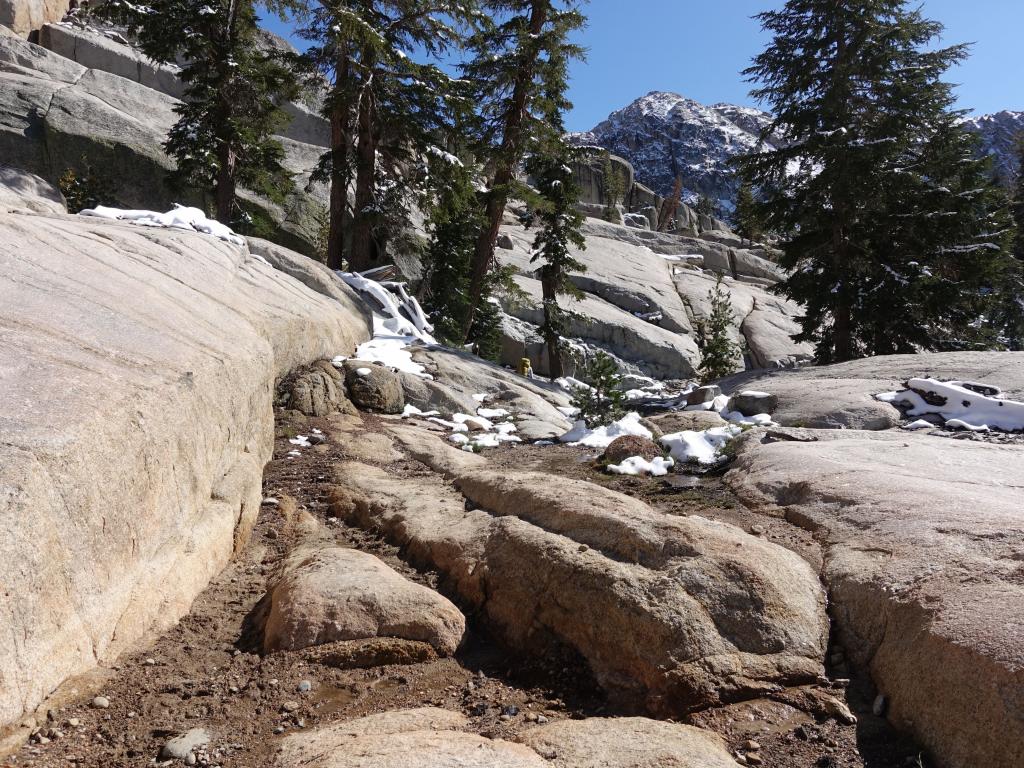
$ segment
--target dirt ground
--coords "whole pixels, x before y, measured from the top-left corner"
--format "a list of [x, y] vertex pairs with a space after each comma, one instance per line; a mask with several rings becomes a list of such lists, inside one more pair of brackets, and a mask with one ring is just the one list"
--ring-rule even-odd
[[[455, 658], [364, 669], [341, 669], [314, 662], [306, 651], [261, 655], [251, 616], [293, 540], [293, 510], [305, 510], [330, 527], [339, 543], [372, 553], [409, 578], [437, 589], [437, 573], [413, 570], [401, 559], [401, 552], [378, 537], [329, 518], [325, 484], [335, 463], [349, 457], [343, 444], [329, 439], [290, 458], [288, 437], [318, 429], [330, 438], [331, 421], [279, 413], [275, 458], [265, 469], [264, 496], [278, 503], [263, 505], [250, 545], [199, 595], [187, 617], [139, 651], [120, 659], [99, 693], [109, 701], [108, 708], [93, 707], [90, 697], [50, 712], [50, 720], [23, 748], [3, 763], [12, 766], [138, 766], [159, 764], [159, 751], [171, 736], [201, 726], [213, 735], [210, 746], [196, 754], [199, 766], [270, 766], [281, 737], [297, 730], [386, 710], [432, 705], [462, 712], [470, 718], [475, 733], [506, 738], [537, 721], [620, 714], [608, 705], [583, 663], [570, 653], [524, 658], [501, 646], [475, 616], [469, 615], [467, 639]], [[688, 722], [719, 732], [742, 763], [778, 768], [892, 768], [924, 765], [916, 748], [871, 713], [872, 687], [846, 667], [839, 648], [833, 648], [827, 681], [766, 698], [695, 713]], [[594, 452], [563, 446], [516, 445], [487, 452], [495, 466], [550, 471], [590, 480], [639, 498], [670, 515], [701, 515], [732, 523], [796, 551], [819, 568], [820, 550], [810, 534], [780, 519], [751, 513], [738, 503], [718, 477], [671, 476], [667, 479], [620, 477], [604, 474], [594, 462]], [[859, 719], [855, 726], [826, 716], [828, 695], [846, 704]], [[427, 471], [413, 459], [381, 465], [396, 473]], [[381, 431], [377, 417], [363, 415], [367, 432]]]

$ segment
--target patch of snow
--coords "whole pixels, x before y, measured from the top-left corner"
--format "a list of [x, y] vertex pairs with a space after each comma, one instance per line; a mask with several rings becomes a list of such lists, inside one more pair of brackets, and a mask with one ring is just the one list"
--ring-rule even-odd
[[614, 474], [636, 476], [646, 474], [653, 476], [662, 476], [667, 475], [669, 471], [674, 465], [675, 461], [671, 458], [656, 457], [650, 462], [639, 456], [626, 458], [621, 464], [608, 465], [608, 470]]
[[929, 429], [936, 426], [930, 422], [923, 419], [919, 419], [907, 424], [902, 425], [902, 428], [906, 430], [914, 430]]
[[685, 431], [663, 436], [659, 442], [668, 449], [672, 458], [681, 463], [695, 463], [703, 465], [713, 465], [720, 460], [722, 451], [729, 442], [743, 431], [740, 426], [728, 425], [701, 431]]
[[100, 206], [80, 211], [78, 215], [105, 219], [126, 221], [141, 226], [182, 229], [200, 232], [234, 244], [244, 246], [245, 240], [219, 221], [209, 219], [201, 209], [176, 205], [172, 210], [164, 213], [147, 210], [134, 210]]
[[307, 436], [301, 435], [297, 435], [295, 438], [289, 439], [289, 443], [296, 446], [301, 447], [311, 447], [311, 444]]
[[946, 426], [953, 429], [957, 429], [975, 432], [989, 432], [990, 430], [987, 425], [973, 425], [961, 419], [954, 418], [947, 421]]
[[363, 367], [356, 369], [356, 374], [361, 377], [369, 377], [372, 373], [371, 369]]
[[590, 430], [584, 421], [580, 420], [575, 423], [572, 429], [558, 438], [559, 442], [594, 448], [607, 448], [616, 438], [627, 435], [645, 437], [649, 439], [653, 437], [652, 433], [640, 423], [640, 414], [632, 412], [612, 424], [600, 426]]
[[477, 408], [477, 415], [486, 419], [492, 420], [509, 416], [510, 415], [508, 411], [504, 409]]
[[[911, 416], [922, 416], [926, 414], [937, 414], [945, 420], [948, 426], [958, 426], [979, 431], [994, 429], [1005, 431], [1024, 431], [1024, 403], [985, 395], [963, 386], [963, 382], [943, 382], [929, 378], [914, 378], [907, 382], [909, 389], [901, 392], [877, 394], [875, 399], [891, 403], [902, 403], [908, 406], [907, 414]], [[921, 393], [934, 402], [941, 402], [941, 406], [930, 404]], [[998, 388], [991, 387], [991, 391], [999, 392]], [[976, 388], [980, 385], [971, 384]]]
[[468, 433], [470, 428], [466, 424], [449, 421], [435, 417], [428, 417], [427, 421], [440, 425], [454, 432], [459, 432]]
[[415, 416], [424, 417], [439, 416], [440, 412], [436, 410], [424, 411], [410, 404], [406, 404], [402, 414], [402, 418], [407, 418]]
[[471, 395], [475, 401], [481, 404], [485, 402], [489, 395], [488, 393], [480, 393], [476, 394]]
[[771, 415], [766, 413], [758, 414], [748, 417], [737, 411], [722, 410], [720, 415], [725, 419], [733, 423], [748, 426], [768, 426], [773, 424]]
[[569, 418], [573, 418], [579, 415], [580, 409], [576, 407], [566, 406], [556, 406], [556, 410], [557, 410], [565, 416]]
[[455, 413], [452, 417], [453, 422], [466, 425], [468, 428], [486, 431], [492, 430], [494, 426], [491, 421], [483, 417], [459, 413]]
[[460, 445], [464, 445], [469, 443], [469, 438], [464, 434], [458, 433], [454, 433], [448, 436], [448, 440], [456, 444]]
[[687, 406], [682, 410], [687, 411], [711, 411], [722, 412], [727, 406], [730, 399], [728, 395], [722, 394], [707, 402]]

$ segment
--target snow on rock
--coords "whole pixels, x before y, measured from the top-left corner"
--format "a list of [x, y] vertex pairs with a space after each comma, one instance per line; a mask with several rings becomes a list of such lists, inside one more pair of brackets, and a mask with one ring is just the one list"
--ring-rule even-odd
[[923, 419], [919, 419], [901, 426], [904, 429], [913, 431], [917, 430], [934, 428], [935, 424]]
[[669, 451], [671, 457], [681, 463], [695, 463], [703, 465], [713, 465], [720, 460], [724, 447], [735, 437], [743, 432], [742, 427], [731, 425], [701, 431], [685, 431], [663, 436], [660, 441]]
[[176, 205], [172, 210], [165, 213], [147, 210], [134, 210], [100, 206], [80, 211], [79, 215], [115, 220], [120, 220], [143, 226], [171, 228], [197, 231], [237, 245], [245, 246], [245, 241], [228, 227], [218, 221], [209, 219], [201, 209]]
[[617, 464], [608, 465], [607, 470], [614, 474], [636, 476], [646, 474], [653, 476], [666, 476], [675, 463], [672, 458], [656, 457], [649, 462], [640, 456], [632, 456]]
[[590, 429], [583, 420], [577, 421], [571, 430], [558, 438], [560, 442], [572, 445], [580, 445], [592, 448], [607, 448], [616, 438], [627, 435], [645, 437], [649, 439], [653, 438], [652, 433], [640, 423], [640, 415], [636, 412], [632, 412], [615, 422]]
[[1024, 403], [984, 394], [979, 391], [998, 393], [999, 388], [968, 382], [950, 381], [944, 382], [929, 378], [912, 378], [907, 383], [908, 389], [903, 391], [882, 393], [875, 396], [879, 401], [907, 405], [907, 415], [916, 417], [935, 413], [945, 420], [947, 426], [975, 431], [986, 431], [990, 429], [1005, 431], [1024, 431]]
[[441, 412], [434, 410], [424, 411], [410, 404], [406, 404], [402, 414], [402, 418], [408, 418], [416, 416], [424, 418], [434, 416], [439, 416]]
[[415, 362], [407, 348], [417, 342], [430, 346], [436, 346], [437, 342], [431, 334], [433, 330], [417, 300], [408, 294], [403, 284], [392, 282], [380, 283], [357, 273], [338, 272], [339, 277], [356, 291], [372, 300], [373, 320], [373, 338], [356, 349], [356, 359], [381, 363], [394, 369], [426, 378], [432, 378], [421, 365]]

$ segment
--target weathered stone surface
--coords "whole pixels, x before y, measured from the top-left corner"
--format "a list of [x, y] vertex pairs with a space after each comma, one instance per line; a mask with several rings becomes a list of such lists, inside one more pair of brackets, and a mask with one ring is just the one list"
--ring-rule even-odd
[[113, 659], [146, 633], [172, 625], [247, 537], [259, 507], [262, 468], [273, 448], [272, 396], [274, 381], [286, 372], [320, 358], [350, 351], [366, 337], [362, 319], [231, 245], [197, 234], [71, 216], [0, 216], [0, 397], [5, 405], [0, 417], [0, 574], [0, 624], [22, 640], [0, 644], [0, 724], [31, 710], [67, 677]]
[[[118, 205], [167, 210], [175, 203], [202, 204], [202, 195], [194, 190], [173, 191], [165, 182], [174, 164], [160, 146], [177, 118], [173, 111], [177, 100], [135, 82], [97, 69], [88, 69], [49, 50], [14, 37], [0, 35], [0, 159], [54, 183], [68, 168], [81, 168], [83, 157], [115, 184]], [[325, 200], [323, 188], [314, 188], [312, 194], [297, 190], [283, 207], [242, 189], [239, 197], [254, 219], [255, 228], [296, 249], [310, 251], [319, 225], [314, 214]], [[323, 150], [285, 139], [285, 167], [297, 175], [297, 181], [302, 187]]]
[[701, 386], [696, 388], [687, 395], [686, 400], [686, 405], [700, 405], [714, 401], [714, 399], [722, 394], [720, 387], [716, 385]]
[[722, 740], [715, 734], [690, 726], [635, 717], [621, 718], [592, 718], [560, 721], [530, 729], [522, 733], [519, 740], [547, 759], [550, 768], [737, 768], [738, 764], [732, 759]]
[[462, 731], [469, 721], [459, 713], [433, 707], [380, 713], [351, 721], [295, 734], [284, 740], [274, 763], [281, 768], [469, 768], [543, 768], [548, 764], [528, 747], [506, 741], [489, 739]]
[[36, 175], [7, 166], [0, 165], [0, 212], [11, 212], [18, 211], [32, 213], [47, 213], [64, 214], [66, 210], [62, 195], [55, 187]]
[[[565, 336], [609, 350], [618, 358], [630, 364], [641, 374], [657, 378], [684, 379], [694, 375], [699, 353], [696, 342], [691, 335], [677, 333], [642, 319], [601, 298], [585, 294], [582, 300], [571, 303], [572, 314], [565, 319]], [[543, 323], [542, 289], [538, 279], [516, 276], [515, 282], [529, 298], [516, 304], [508, 300], [504, 305], [505, 312], [538, 327]]]
[[405, 404], [405, 399], [400, 375], [382, 365], [371, 362], [356, 360], [346, 360], [343, 367], [347, 389], [352, 402], [361, 409], [388, 414], [402, 414]]
[[264, 632], [265, 651], [295, 650], [328, 643], [390, 637], [429, 643], [440, 655], [449, 656], [456, 650], [465, 631], [465, 618], [453, 604], [435, 591], [407, 580], [373, 555], [339, 546], [301, 546], [289, 555], [278, 578], [270, 589]]
[[[783, 512], [789, 520], [813, 531], [823, 545], [825, 563], [823, 571], [840, 640], [849, 659], [868, 670], [887, 702], [887, 717], [900, 728], [910, 730], [943, 768], [1008, 768], [1024, 764], [1024, 624], [1024, 584], [1021, 579], [1024, 535], [1021, 501], [1024, 496], [1024, 449], [1014, 446], [967, 442], [915, 434], [836, 431], [819, 433], [819, 441], [761, 443], [756, 434], [745, 437], [739, 448], [739, 460], [726, 478], [743, 500], [754, 507]], [[996, 357], [1010, 354], [979, 355], [972, 378], [999, 382]], [[958, 355], [923, 357], [970, 360]], [[933, 369], [950, 370], [933, 361]], [[910, 366], [906, 359], [893, 367]]]
[[346, 396], [344, 377], [329, 361], [318, 361], [312, 365], [295, 372], [284, 380], [278, 388], [278, 396], [276, 404], [282, 407], [296, 410], [305, 415], [315, 417], [322, 417], [335, 412], [354, 414], [358, 412]]
[[716, 411], [679, 411], [653, 416], [648, 419], [664, 434], [671, 434], [683, 431], [702, 431], [713, 428], [724, 426], [728, 423]]
[[452, 448], [437, 437], [407, 424], [388, 427], [412, 456], [453, 479], [462, 496], [438, 478], [397, 477], [365, 464], [347, 463], [337, 468], [337, 481], [364, 499], [352, 504], [351, 519], [392, 539], [412, 558], [440, 570], [449, 586], [471, 607], [480, 609], [495, 629], [516, 648], [542, 650], [551, 636], [576, 649], [588, 662], [598, 681], [615, 697], [658, 713], [679, 712], [744, 695], [776, 682], [810, 679], [819, 673], [827, 623], [818, 579], [804, 561], [786, 550], [727, 525], [695, 517], [669, 518], [634, 499], [581, 481], [528, 472], [498, 474], [487, 471], [485, 459]]
[[566, 433], [572, 424], [557, 408], [569, 406], [570, 397], [564, 390], [547, 382], [530, 379], [466, 353], [440, 348], [413, 348], [413, 359], [426, 368], [433, 381], [405, 374], [402, 378], [406, 401], [424, 411], [436, 409], [447, 415], [458, 413], [474, 414], [481, 405], [472, 395], [487, 394], [485, 407], [505, 409], [514, 415], [518, 430], [517, 434], [525, 440], [550, 438]]
[[194, 728], [170, 740], [161, 748], [160, 755], [161, 760], [184, 759], [200, 747], [207, 745], [210, 741], [210, 735], [204, 728]]
[[753, 390], [741, 390], [730, 397], [727, 408], [731, 411], [737, 412], [747, 417], [763, 414], [772, 414], [778, 408], [778, 396], [770, 393]]
[[[769, 293], [762, 287], [728, 279], [723, 282], [723, 289], [729, 294], [736, 321], [730, 335], [734, 342], [745, 344], [748, 368], [758, 369], [790, 366], [810, 359], [814, 350], [810, 345], [794, 343], [791, 336], [799, 331], [797, 320], [801, 313], [800, 306]], [[716, 276], [690, 270], [678, 270], [675, 279], [676, 288], [697, 322], [706, 321], [712, 309], [707, 295], [716, 285]]]
[[617, 464], [630, 457], [639, 456], [649, 461], [656, 457], [664, 455], [662, 449], [651, 439], [638, 436], [624, 435], [613, 440], [605, 450], [603, 457], [607, 463]]
[[897, 426], [901, 417], [897, 408], [875, 399], [874, 394], [902, 389], [906, 379], [916, 377], [978, 381], [999, 386], [1007, 396], [1016, 399], [1024, 398], [1024, 352], [952, 352], [877, 357], [828, 366], [740, 375], [723, 383], [727, 391], [749, 389], [769, 391], [778, 396], [779, 404], [773, 420], [788, 426], [881, 430]]
[[0, 0], [0, 28], [6, 27], [19, 37], [26, 38], [34, 31], [39, 29], [45, 24], [58, 21], [67, 13], [70, 0]]

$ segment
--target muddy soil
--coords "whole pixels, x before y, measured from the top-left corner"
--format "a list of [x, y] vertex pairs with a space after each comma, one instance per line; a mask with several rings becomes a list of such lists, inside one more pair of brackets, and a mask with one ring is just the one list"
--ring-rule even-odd
[[[99, 692], [110, 704], [104, 708], [93, 707], [92, 694], [50, 713], [50, 719], [26, 745], [3, 763], [12, 766], [140, 766], [158, 764], [160, 751], [169, 738], [191, 728], [204, 727], [213, 737], [209, 747], [196, 753], [199, 766], [270, 766], [281, 737], [298, 730], [381, 711], [431, 705], [462, 712], [470, 718], [472, 730], [486, 736], [510, 738], [531, 723], [618, 713], [608, 705], [583, 663], [570, 652], [530, 658], [515, 654], [491, 637], [482, 622], [470, 614], [466, 641], [454, 659], [360, 669], [339, 669], [315, 662], [303, 651], [262, 655], [251, 617], [280, 561], [295, 540], [293, 525], [297, 512], [304, 509], [327, 526], [339, 543], [372, 553], [409, 578], [436, 589], [438, 574], [408, 567], [399, 550], [375, 536], [329, 517], [326, 486], [336, 463], [350, 457], [377, 464], [396, 474], [429, 472], [412, 458], [368, 457], [357, 446], [331, 440], [332, 421], [279, 412], [275, 457], [265, 470], [264, 496], [275, 501], [264, 504], [250, 544], [195, 601], [190, 612], [174, 628], [116, 663]], [[917, 749], [871, 713], [872, 689], [843, 665], [840, 649], [835, 649], [830, 678], [820, 685], [782, 692], [774, 700], [759, 699], [697, 713], [689, 721], [720, 733], [742, 763], [779, 768], [891, 768], [920, 765]], [[796, 551], [819, 568], [821, 550], [810, 535], [781, 519], [752, 514], [733, 497], [719, 478], [670, 476], [670, 480], [608, 476], [594, 463], [595, 453], [563, 446], [538, 447], [520, 444], [487, 452], [495, 466], [548, 471], [586, 479], [642, 499], [670, 515], [698, 515], [730, 522]], [[837, 697], [858, 716], [854, 726], [826, 716], [820, 703], [822, 695]], [[289, 438], [316, 428], [328, 439], [291, 457]], [[378, 434], [383, 426], [376, 417], [363, 415], [365, 431]]]

